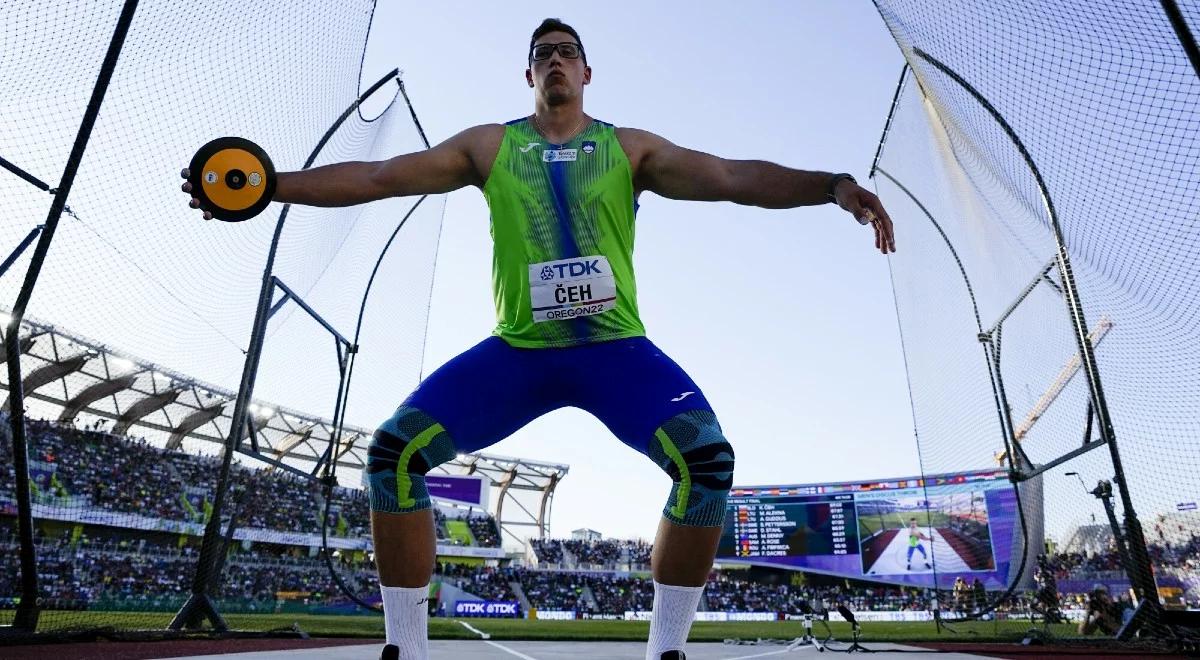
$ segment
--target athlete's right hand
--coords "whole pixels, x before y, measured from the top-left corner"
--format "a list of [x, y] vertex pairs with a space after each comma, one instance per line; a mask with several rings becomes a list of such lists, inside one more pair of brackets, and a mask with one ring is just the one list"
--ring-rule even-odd
[[[191, 197], [189, 204], [190, 208], [202, 210], [202, 216], [204, 220], [210, 220], [214, 217], [211, 212], [201, 207], [199, 198]], [[192, 184], [187, 180], [190, 176], [190, 170], [185, 168], [181, 171], [181, 175], [185, 180], [181, 187], [182, 192], [190, 194], [192, 191]]]
[[885, 255], [896, 252], [893, 223], [877, 196], [859, 185], [850, 179], [843, 179], [837, 185], [834, 191], [836, 203], [845, 210], [851, 213], [861, 225], [871, 225], [875, 233], [875, 247]]

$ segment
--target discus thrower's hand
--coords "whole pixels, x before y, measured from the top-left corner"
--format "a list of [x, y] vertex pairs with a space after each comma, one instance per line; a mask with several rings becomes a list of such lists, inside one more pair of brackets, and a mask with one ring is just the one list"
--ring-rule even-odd
[[843, 209], [851, 213], [861, 225], [871, 224], [875, 233], [875, 245], [884, 255], [895, 251], [893, 223], [876, 195], [849, 179], [844, 179], [839, 182], [834, 191], [836, 202]]
[[[210, 220], [214, 217], [210, 211], [201, 208], [199, 198], [192, 197], [189, 203], [189, 207], [195, 209], [199, 209], [203, 211], [203, 220]], [[192, 186], [190, 181], [186, 181], [190, 175], [190, 170], [186, 168], [181, 171], [181, 175], [185, 180], [181, 187], [182, 191], [190, 194], [192, 190]]]

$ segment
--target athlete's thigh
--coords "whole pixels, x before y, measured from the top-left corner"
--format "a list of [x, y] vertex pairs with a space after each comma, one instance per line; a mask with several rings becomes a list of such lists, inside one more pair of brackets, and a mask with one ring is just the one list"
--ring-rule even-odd
[[552, 384], [553, 372], [540, 367], [544, 357], [538, 350], [514, 348], [493, 335], [446, 363], [425, 379], [401, 406], [415, 408], [425, 413], [442, 425], [459, 453], [477, 451], [498, 442], [539, 416], [564, 405], [553, 394], [560, 390]]
[[699, 410], [711, 412], [711, 408], [702, 391], [683, 369], [644, 336], [595, 344], [587, 347], [595, 354], [582, 363], [587, 370], [577, 376], [576, 382], [582, 385], [579, 406], [597, 416], [622, 442], [648, 455], [648, 446], [656, 431], [666, 422], [686, 412]]

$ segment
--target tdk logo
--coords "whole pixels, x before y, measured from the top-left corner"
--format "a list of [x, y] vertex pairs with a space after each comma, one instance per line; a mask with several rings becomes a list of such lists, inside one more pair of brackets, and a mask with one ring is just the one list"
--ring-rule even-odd
[[592, 274], [604, 274], [600, 268], [598, 259], [588, 260], [546, 265], [540, 270], [540, 276], [543, 281], [548, 281], [555, 278], [562, 279], [569, 277], [579, 277]]
[[456, 603], [455, 610], [456, 615], [507, 616], [515, 616], [519, 615], [517, 602], [473, 601], [460, 601]]

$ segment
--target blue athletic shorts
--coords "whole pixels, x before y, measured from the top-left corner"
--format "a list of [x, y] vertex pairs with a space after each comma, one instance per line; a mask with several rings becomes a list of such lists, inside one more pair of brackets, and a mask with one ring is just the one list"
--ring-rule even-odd
[[683, 411], [712, 410], [700, 389], [676, 363], [644, 336], [562, 348], [515, 348], [493, 335], [444, 365], [427, 377], [403, 404], [424, 411], [446, 429], [457, 452], [475, 452], [500, 441], [538, 417], [556, 409], [573, 406], [590, 412], [609, 428], [621, 441], [645, 455], [657, 428]]

